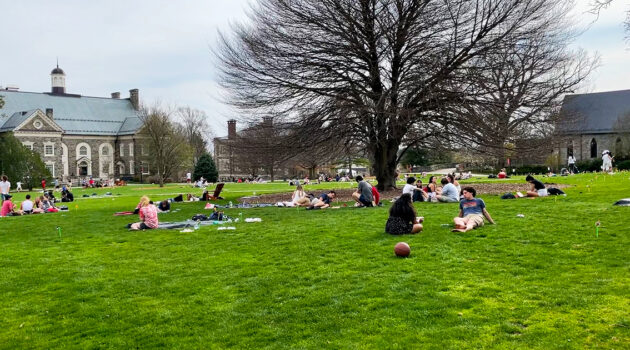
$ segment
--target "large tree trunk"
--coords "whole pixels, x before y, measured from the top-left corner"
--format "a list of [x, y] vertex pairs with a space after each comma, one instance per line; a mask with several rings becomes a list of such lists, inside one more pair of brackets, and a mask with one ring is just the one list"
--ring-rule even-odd
[[396, 177], [397, 155], [399, 144], [399, 142], [392, 141], [376, 144], [372, 153], [373, 161], [372, 168], [378, 182], [377, 187], [378, 191], [383, 191], [396, 188]]

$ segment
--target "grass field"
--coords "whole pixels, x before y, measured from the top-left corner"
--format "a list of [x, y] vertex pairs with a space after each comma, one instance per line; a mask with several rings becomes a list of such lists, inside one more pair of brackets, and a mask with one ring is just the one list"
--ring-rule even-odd
[[[228, 216], [261, 217], [262, 223], [235, 223], [236, 230], [219, 231], [216, 226], [203, 227], [189, 234], [173, 230], [129, 232], [124, 227], [137, 216], [112, 217], [113, 212], [133, 209], [143, 193], [157, 200], [192, 191], [176, 184], [161, 189], [147, 184], [114, 189], [113, 196], [81, 198], [81, 194], [103, 193], [108, 190], [74, 190], [76, 200], [65, 213], [0, 218], [0, 348], [100, 348], [191, 348], [392, 349], [415, 348], [444, 349], [492, 348], [505, 349], [630, 349], [630, 207], [612, 207], [616, 200], [630, 196], [630, 172], [612, 175], [588, 174], [552, 179], [576, 186], [565, 189], [566, 197], [508, 200], [481, 194], [496, 223], [462, 235], [450, 232], [458, 204], [417, 203], [416, 208], [426, 218], [424, 232], [413, 236], [389, 236], [383, 232], [388, 208], [347, 208], [313, 211], [291, 208], [226, 209]], [[226, 184], [224, 204], [241, 196], [291, 190], [287, 184]], [[202, 202], [174, 204], [181, 211], [159, 215], [161, 221], [183, 220], [204, 211]], [[413, 251], [409, 258], [395, 258], [392, 247], [401, 240], [409, 243]], [[599, 219], [602, 225], [596, 237], [595, 222]], [[15, 195], [16, 204], [24, 198], [24, 193]], [[312, 187], [328, 188], [330, 183]]]

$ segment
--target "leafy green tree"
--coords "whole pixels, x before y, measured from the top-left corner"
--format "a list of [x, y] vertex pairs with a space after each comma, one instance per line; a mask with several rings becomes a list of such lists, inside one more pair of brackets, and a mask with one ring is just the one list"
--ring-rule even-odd
[[208, 153], [203, 153], [200, 157], [197, 162], [194, 169], [193, 175], [193, 179], [196, 181], [202, 177], [210, 182], [216, 182], [218, 178], [218, 172], [215, 164], [212, 158]]
[[51, 175], [38, 154], [33, 152], [29, 149], [22, 145], [20, 141], [11, 133], [5, 133], [0, 136], [0, 148], [4, 151], [0, 153], [0, 173], [7, 175], [12, 183], [20, 181], [30, 190], [43, 178], [50, 179]]

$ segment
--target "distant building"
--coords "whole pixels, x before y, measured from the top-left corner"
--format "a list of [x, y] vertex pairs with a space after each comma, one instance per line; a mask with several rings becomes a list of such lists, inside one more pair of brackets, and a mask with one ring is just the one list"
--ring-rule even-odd
[[121, 99], [119, 92], [112, 93], [110, 98], [90, 97], [66, 93], [64, 71], [57, 66], [50, 74], [52, 84], [51, 93], [20, 92], [15, 89], [0, 90], [0, 94], [6, 103], [0, 111], [0, 133], [12, 132], [25, 146], [38, 153], [53, 177], [66, 180], [91, 177], [105, 179], [136, 176], [141, 174], [150, 175], [149, 163], [141, 158], [147, 152], [138, 141], [137, 134], [143, 124], [138, 116], [139, 104], [139, 89], [131, 89], [129, 98]]
[[561, 142], [557, 150], [561, 164], [566, 164], [569, 155], [574, 155], [578, 161], [591, 159], [600, 158], [603, 150], [609, 150], [618, 158], [629, 156], [630, 141], [628, 137], [630, 133], [630, 90], [623, 90], [595, 93], [566, 95], [561, 108], [561, 119], [555, 128]]

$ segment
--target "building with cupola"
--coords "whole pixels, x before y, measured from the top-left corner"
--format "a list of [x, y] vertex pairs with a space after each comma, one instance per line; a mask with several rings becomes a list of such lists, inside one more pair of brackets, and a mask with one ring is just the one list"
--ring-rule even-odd
[[5, 103], [0, 112], [0, 133], [12, 133], [24, 145], [40, 155], [53, 177], [68, 181], [91, 177], [97, 179], [130, 178], [151, 173], [148, 158], [148, 154], [138, 134], [142, 126], [139, 111], [140, 106], [138, 89], [130, 89], [128, 98], [120, 98], [120, 92], [111, 93], [111, 97], [94, 97], [66, 92], [66, 74], [58, 65], [51, 72], [51, 91], [42, 93], [20, 91], [16, 88], [3, 88], [0, 93]]

